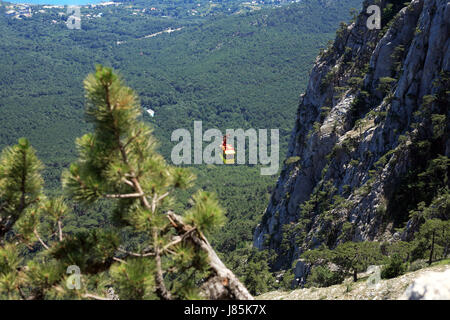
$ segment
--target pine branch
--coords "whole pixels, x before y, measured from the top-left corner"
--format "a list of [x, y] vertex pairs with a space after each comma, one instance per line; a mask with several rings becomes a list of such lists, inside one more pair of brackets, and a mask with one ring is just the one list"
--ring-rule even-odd
[[[211, 299], [228, 299], [249, 300], [253, 300], [253, 298], [245, 287], [233, 273], [225, 266], [207, 240], [197, 229], [196, 232], [192, 232], [187, 236], [195, 246], [200, 250], [204, 251], [208, 256], [210, 269], [214, 276], [203, 286], [206, 295]], [[168, 211], [167, 216], [176, 229], [178, 234], [182, 236], [187, 233], [192, 229], [183, 222], [181, 217], [177, 215], [174, 212]]]
[[103, 196], [106, 198], [142, 198], [144, 195], [144, 193], [131, 193], [129, 194], [107, 194]]
[[[30, 250], [34, 250], [33, 246], [32, 246], [26, 241], [22, 235], [18, 234], [19, 235], [15, 235], [15, 239], [16, 238], [22, 243]], [[18, 244], [18, 242], [15, 243]]]
[[146, 208], [150, 210], [150, 205], [145, 197], [141, 186], [139, 182], [136, 178], [134, 169], [130, 165], [125, 147], [122, 142], [120, 136], [119, 131], [117, 127], [117, 122], [115, 121], [113, 113], [112, 114], [113, 109], [110, 101], [109, 90], [109, 85], [104, 85], [105, 93], [105, 99], [108, 110], [113, 118], [114, 119], [113, 124], [113, 129], [116, 141], [118, 147], [123, 161], [130, 169], [130, 173], [132, 177], [131, 181], [138, 194], [141, 194], [140, 198]]
[[125, 254], [137, 257], [142, 257], [153, 256], [156, 255], [152, 252], [144, 253], [136, 253], [124, 250], [125, 249], [118, 248], [117, 250]]
[[26, 152], [23, 151], [22, 153], [23, 159], [21, 178], [21, 182], [20, 193], [21, 191], [19, 210], [19, 214], [25, 209], [25, 205], [26, 185], [26, 178], [27, 174], [26, 167], [27, 158], [26, 156]]
[[124, 260], [116, 257], [111, 258], [115, 261], [116, 261], [120, 262], [126, 264], [128, 263]]
[[62, 221], [60, 220], [58, 220], [58, 224], [59, 236], [59, 240], [60, 242], [63, 241], [62, 225]]
[[168, 291], [165, 285], [163, 276], [161, 258], [158, 243], [157, 245], [158, 238], [156, 229], [154, 229], [153, 234], [154, 243], [155, 249], [156, 275], [155, 273], [156, 293], [160, 299], [165, 300], [172, 300], [172, 297], [170, 291]]
[[181, 236], [176, 237], [176, 239], [171, 242], [165, 246], [164, 245], [162, 252], [167, 251], [170, 247], [174, 246], [183, 241], [188, 237], [190, 233], [191, 233], [198, 229], [195, 227], [193, 228], [192, 228]]
[[[144, 195], [143, 189], [142, 188], [137, 178], [133, 177], [131, 181], [132, 181], [133, 185], [134, 185], [137, 192], [142, 194], [142, 196], [140, 197], [143, 204], [145, 208], [149, 210], [151, 209], [150, 204], [149, 204], [147, 199]], [[134, 172], [131, 173], [134, 174]]]
[[157, 195], [157, 193], [154, 193], [154, 195], [152, 199], [151, 210], [152, 213], [154, 213], [156, 209]]
[[16, 287], [22, 300], [27, 300], [27, 298], [24, 293], [21, 287], [19, 286]]
[[170, 195], [170, 192], [167, 192], [162, 195], [158, 197], [157, 193], [155, 193], [153, 197], [151, 199], [151, 207], [152, 213], [154, 213], [156, 209], [156, 207], [158, 203], [169, 195]]
[[48, 245], [47, 246], [43, 240], [42, 240], [37, 231], [37, 229], [34, 229], [33, 233], [34, 233], [37, 238], [44, 248], [48, 250], [50, 249]]
[[134, 187], [133, 183], [125, 178], [122, 178], [122, 181], [128, 185], [132, 187]]
[[133, 141], [141, 134], [141, 130], [138, 131], [138, 132], [125, 143], [124, 148], [127, 148], [129, 144]]
[[82, 297], [85, 298], [105, 301], [108, 300], [112, 300], [112, 299], [107, 297], [103, 297], [96, 295], [88, 293], [84, 294], [83, 293]]
[[[158, 203], [165, 198], [171, 193], [169, 192], [167, 192], [157, 198], [156, 202]], [[155, 196], [156, 198], [156, 195]]]

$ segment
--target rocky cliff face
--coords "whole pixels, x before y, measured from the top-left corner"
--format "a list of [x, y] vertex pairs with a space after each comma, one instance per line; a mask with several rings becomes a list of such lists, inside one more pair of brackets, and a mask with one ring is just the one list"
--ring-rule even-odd
[[[300, 254], [306, 250], [324, 244], [332, 248], [342, 241], [385, 240], [396, 238], [409, 239], [417, 227], [415, 221], [409, 218], [410, 212], [422, 202], [427, 205], [436, 200], [437, 194], [433, 189], [418, 194], [409, 182], [417, 181], [422, 173], [434, 163], [450, 155], [450, 142], [448, 138], [450, 53], [449, 44], [450, 1], [444, 0], [415, 0], [405, 7], [404, 1], [386, 1], [365, 1], [361, 14], [349, 25], [342, 25], [333, 44], [320, 54], [311, 73], [306, 93], [302, 95], [291, 137], [286, 161], [266, 211], [254, 234], [254, 245], [261, 249], [266, 248], [275, 250], [279, 256], [273, 266], [274, 270], [286, 269], [296, 265], [296, 276], [301, 279], [305, 272], [303, 264], [298, 259]], [[373, 3], [382, 8], [382, 30], [367, 29], [367, 7]]]

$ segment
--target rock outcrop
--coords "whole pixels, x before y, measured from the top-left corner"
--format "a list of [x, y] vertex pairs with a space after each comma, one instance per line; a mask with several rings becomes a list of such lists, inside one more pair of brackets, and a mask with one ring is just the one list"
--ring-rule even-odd
[[[298, 260], [297, 278], [304, 278], [305, 267], [299, 259], [300, 253], [324, 243], [331, 248], [344, 241], [409, 239], [417, 228], [416, 222], [408, 217], [410, 210], [415, 208], [422, 198], [402, 186], [408, 182], [412, 175], [422, 172], [434, 158], [450, 156], [450, 143], [448, 136], [449, 123], [450, 49], [450, 3], [446, 0], [414, 0], [404, 8], [404, 1], [365, 1], [361, 14], [349, 25], [342, 25], [333, 44], [319, 55], [312, 71], [306, 93], [302, 95], [284, 166], [263, 218], [254, 234], [254, 246], [260, 249], [273, 249], [279, 255], [273, 266], [274, 270], [292, 268]], [[382, 29], [369, 30], [367, 26], [367, 6], [377, 3], [382, 9]], [[405, 225], [404, 230], [396, 231]]]
[[[351, 278], [345, 280], [344, 283], [322, 288], [305, 288], [288, 291], [273, 291], [265, 293], [260, 296], [255, 297], [256, 300], [400, 300], [410, 299], [412, 296], [430, 299], [449, 299], [449, 293], [448, 289], [450, 265], [439, 265], [417, 270], [392, 279], [381, 279], [372, 284], [370, 282], [370, 278], [354, 283]], [[358, 277], [363, 278], [363, 273]], [[421, 294], [426, 290], [427, 293]]]
[[416, 280], [407, 288], [405, 292], [400, 298], [400, 300], [450, 300], [450, 270], [443, 272], [431, 272], [424, 275]]

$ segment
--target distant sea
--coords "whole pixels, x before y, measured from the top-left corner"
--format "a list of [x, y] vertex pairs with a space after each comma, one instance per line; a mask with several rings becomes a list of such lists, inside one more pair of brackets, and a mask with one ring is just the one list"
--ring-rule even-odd
[[109, 0], [4, 0], [11, 3], [29, 4], [50, 5], [79, 5], [96, 4], [102, 2], [111, 1]]

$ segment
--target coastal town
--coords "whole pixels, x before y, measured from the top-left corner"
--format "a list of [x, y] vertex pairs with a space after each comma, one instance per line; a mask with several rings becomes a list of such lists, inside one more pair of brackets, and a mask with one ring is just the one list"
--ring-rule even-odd
[[[60, 5], [40, 5], [21, 3], [18, 4], [10, 3], [5, 5], [5, 14], [10, 17], [17, 19], [31, 18], [35, 15], [49, 14], [56, 10], [56, 11], [60, 11], [60, 16], [64, 15], [63, 10], [68, 6]], [[79, 6], [85, 9], [100, 9], [109, 6], [118, 6], [122, 3], [116, 2], [102, 2], [98, 4], [94, 4]], [[84, 17], [89, 18], [99, 18], [103, 15], [102, 11], [97, 14], [85, 14]], [[56, 22], [55, 20], [52, 21]]]
[[[187, 10], [180, 10], [180, 8], [174, 5], [168, 5], [161, 1], [156, 1], [142, 2], [137, 1], [132, 3], [128, 2], [123, 3], [110, 1], [95, 4], [79, 5], [81, 12], [81, 18], [89, 20], [103, 17], [107, 13], [113, 13], [109, 9], [116, 7], [127, 10], [129, 15], [136, 16], [143, 16], [147, 15], [165, 18], [178, 17], [203, 17], [212, 15], [227, 14], [239, 14], [259, 10], [266, 7], [275, 7], [296, 2], [301, 2], [301, 0], [264, 0], [242, 1], [232, 1], [228, 4], [217, 1], [200, 1], [194, 4]], [[59, 16], [65, 16], [67, 6], [61, 5], [42, 5], [22, 3], [0, 3], [0, 8], [4, 6], [3, 12], [8, 17], [20, 20], [30, 18], [34, 16], [56, 14]], [[52, 19], [51, 23], [58, 23], [58, 20]]]

